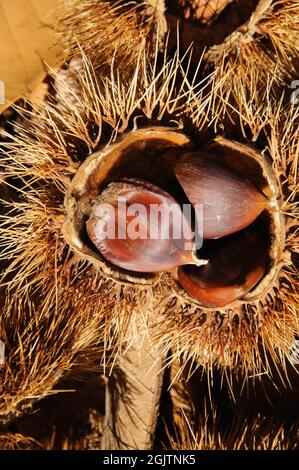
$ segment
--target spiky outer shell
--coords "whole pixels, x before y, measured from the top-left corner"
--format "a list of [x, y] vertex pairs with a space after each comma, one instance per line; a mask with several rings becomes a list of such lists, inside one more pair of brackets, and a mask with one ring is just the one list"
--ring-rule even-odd
[[165, 37], [167, 29], [164, 0], [147, 0], [143, 2], [79, 0], [63, 0], [59, 11], [61, 20], [57, 29], [61, 33], [63, 40], [67, 45], [67, 54], [71, 57], [81, 54], [81, 48], [91, 58], [95, 68], [108, 66], [111, 57], [129, 76], [138, 56], [142, 49], [147, 55], [151, 55], [153, 43], [163, 50]]
[[43, 446], [35, 440], [29, 437], [24, 436], [20, 434], [6, 433], [8, 434], [0, 434], [0, 449], [3, 450], [42, 450]]
[[171, 422], [166, 419], [165, 424], [167, 438], [163, 441], [166, 448], [196, 450], [262, 450], [297, 449], [299, 428], [298, 423], [298, 414], [295, 410], [298, 397], [298, 372], [290, 366], [288, 370], [288, 378], [291, 388], [285, 389], [283, 383], [284, 379], [279, 368], [273, 382], [265, 373], [262, 378], [252, 377], [244, 381], [244, 376], [233, 370], [234, 381], [214, 370], [213, 379], [200, 368], [190, 376], [191, 369], [185, 365], [183, 374], [178, 376], [181, 366], [180, 362], [174, 361], [171, 368], [169, 393], [172, 406], [172, 418]]
[[231, 428], [226, 430], [225, 432], [221, 431], [216, 410], [210, 418], [207, 414], [196, 427], [192, 422], [189, 421], [186, 415], [182, 414], [175, 427], [175, 433], [171, 434], [168, 432], [169, 443], [168, 447], [172, 450], [294, 450], [298, 449], [299, 428], [295, 425], [289, 426], [259, 416], [251, 420], [244, 417], [234, 424]]
[[[275, 99], [279, 99], [286, 83], [292, 88], [296, 87], [296, 79], [298, 75], [298, 65], [299, 43], [298, 33], [299, 25], [299, 0], [261, 0], [244, 2], [231, 2], [215, 23], [204, 25], [196, 21], [185, 21], [182, 25], [180, 41], [185, 50], [192, 43], [194, 52], [192, 61], [195, 67], [201, 61], [204, 54], [204, 64], [207, 71], [215, 70], [220, 88], [221, 98], [225, 103], [229, 102], [232, 108], [237, 108], [243, 114], [248, 113], [247, 104], [251, 99], [255, 101], [257, 108], [262, 107], [270, 90]], [[178, 14], [173, 6], [175, 2], [169, 2], [169, 10], [168, 17], [171, 28], [175, 31], [178, 18]], [[242, 81], [243, 98], [239, 92]]]
[[[207, 415], [199, 425], [195, 426], [184, 414], [181, 414], [174, 427], [174, 431], [167, 431], [168, 437], [168, 443], [163, 443], [166, 448], [172, 450], [281, 450], [297, 450], [299, 431], [296, 425], [287, 426], [274, 421], [270, 421], [260, 416], [253, 420], [243, 419], [232, 428], [222, 432], [217, 417], [217, 413], [215, 413], [211, 421]], [[32, 438], [17, 434], [8, 433], [0, 435], [0, 446], [1, 450], [43, 450], [44, 446], [39, 442]], [[80, 440], [74, 445], [71, 438], [63, 443], [63, 450], [76, 450], [88, 449], [83, 439]], [[52, 450], [52, 446], [48, 444], [47, 449]]]
[[[263, 106], [269, 90], [278, 99], [287, 82], [291, 84], [298, 74], [299, 39], [298, 35], [299, 23], [299, 2], [295, 0], [260, 0], [248, 20], [224, 39], [222, 43], [211, 46], [204, 55], [208, 65], [216, 69], [217, 79], [221, 85], [220, 92], [223, 100], [230, 99], [232, 105], [236, 105], [242, 114], [248, 113], [247, 104], [249, 100], [254, 100], [257, 107]], [[240, 83], [242, 84], [243, 98], [239, 92]]]
[[[135, 286], [125, 286], [109, 279], [89, 262], [81, 260], [70, 248], [63, 237], [62, 228], [65, 218], [64, 195], [79, 167], [90, 154], [115, 141], [125, 132], [148, 125], [163, 125], [182, 130], [200, 144], [222, 130], [227, 117], [227, 109], [216, 107], [219, 84], [215, 86], [215, 74], [198, 85], [196, 77], [189, 79], [177, 52], [158, 67], [157, 57], [149, 62], [142, 44], [135, 55], [134, 70], [129, 77], [114, 65], [110, 56], [109, 69], [102, 68], [82, 54], [81, 66], [67, 86], [69, 93], [60, 93], [58, 102], [48, 100], [43, 110], [34, 110], [17, 126], [17, 132], [6, 145], [6, 153], [2, 156], [3, 175], [15, 194], [7, 203], [6, 212], [1, 218], [1, 234], [2, 256], [9, 265], [4, 273], [6, 300], [1, 317], [0, 336], [6, 346], [6, 367], [1, 369], [2, 392], [0, 413], [3, 421], [8, 421], [29, 407], [33, 400], [52, 393], [52, 389], [59, 377], [76, 365], [87, 365], [104, 344], [105, 353], [112, 346], [115, 354], [131, 341], [128, 333], [141, 318], [144, 330], [155, 312], [154, 340], [165, 345], [165, 351], [172, 347], [172, 357], [190, 358], [196, 364], [236, 367], [259, 373], [267, 368], [267, 355], [271, 356], [275, 362], [284, 362], [291, 354], [290, 349], [298, 330], [298, 274], [294, 262], [298, 251], [297, 210], [295, 199], [298, 190], [297, 173], [298, 145], [298, 109], [267, 101], [257, 114], [253, 101], [247, 103], [247, 114], [240, 114], [239, 119], [226, 129], [226, 137], [248, 142], [255, 138], [255, 146], [267, 153], [286, 197], [282, 210], [287, 217], [286, 245], [277, 263], [277, 276], [269, 291], [258, 299], [233, 309], [207, 310], [182, 299], [172, 290], [173, 280], [169, 274], [163, 275], [159, 283], [146, 289]], [[211, 91], [206, 93], [201, 92], [207, 83]], [[257, 78], [255, 74], [250, 84], [254, 88]], [[59, 84], [59, 74], [55, 79]]]

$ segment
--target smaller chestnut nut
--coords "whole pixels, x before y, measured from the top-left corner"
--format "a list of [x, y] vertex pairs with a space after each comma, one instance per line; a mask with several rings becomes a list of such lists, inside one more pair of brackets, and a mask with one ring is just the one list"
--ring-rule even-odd
[[198, 300], [204, 305], [208, 307], [224, 307], [232, 302], [241, 298], [255, 286], [263, 276], [266, 270], [266, 265], [265, 248], [260, 235], [252, 230], [248, 229], [237, 234], [215, 241], [219, 245], [213, 247], [213, 251], [208, 264], [202, 267], [186, 266], [179, 268], [178, 275], [179, 282], [186, 292]]
[[203, 230], [202, 237], [208, 239], [212, 239], [226, 236], [239, 231], [250, 225], [267, 206], [267, 199], [253, 184], [232, 171], [220, 163], [216, 162], [212, 155], [210, 155], [199, 152], [185, 154], [181, 161], [175, 166], [175, 173], [188, 198], [193, 205], [201, 205], [203, 208]]
[[185, 264], [203, 265], [206, 261], [198, 259], [194, 247], [194, 234], [191, 228], [191, 223], [185, 216], [180, 206], [171, 195], [150, 183], [138, 180], [127, 180], [123, 181], [110, 183], [99, 196], [94, 200], [89, 219], [86, 224], [88, 236], [104, 258], [114, 265], [127, 270], [141, 272], [159, 272], [172, 269]]

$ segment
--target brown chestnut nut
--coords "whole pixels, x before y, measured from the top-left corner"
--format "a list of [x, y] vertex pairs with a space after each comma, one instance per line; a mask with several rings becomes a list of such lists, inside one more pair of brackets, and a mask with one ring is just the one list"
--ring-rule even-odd
[[191, 203], [195, 206], [196, 204], [203, 208], [202, 233], [203, 238], [212, 239], [226, 236], [241, 230], [251, 224], [267, 206], [267, 199], [253, 184], [219, 163], [211, 155], [211, 158], [206, 154], [199, 152], [187, 153], [180, 162], [175, 166], [175, 174]]
[[239, 233], [210, 243], [215, 245], [211, 249], [211, 256], [206, 252], [209, 263], [205, 266], [200, 267], [186, 266], [179, 268], [178, 277], [181, 286], [192, 296], [208, 307], [223, 307], [242, 297], [255, 286], [265, 273], [266, 267], [265, 247], [261, 236], [253, 230], [248, 229]]
[[127, 270], [142, 272], [158, 272], [171, 269], [186, 264], [195, 264], [200, 265], [207, 262], [197, 258], [194, 248], [194, 234], [191, 228], [191, 223], [185, 216], [179, 205], [171, 195], [159, 188], [147, 182], [136, 180], [128, 180], [109, 184], [99, 197], [95, 199], [89, 218], [86, 225], [89, 238], [104, 257], [113, 264]]

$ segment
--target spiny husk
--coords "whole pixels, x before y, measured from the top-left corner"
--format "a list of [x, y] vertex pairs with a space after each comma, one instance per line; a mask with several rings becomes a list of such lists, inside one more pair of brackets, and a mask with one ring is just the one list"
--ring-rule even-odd
[[[100, 354], [101, 346], [96, 332], [101, 326], [103, 311], [101, 300], [97, 294], [98, 289], [105, 290], [101, 281], [97, 284], [97, 276], [92, 276], [80, 262], [72, 267], [66, 265], [59, 269], [57, 265], [59, 253], [54, 241], [53, 249], [40, 240], [35, 244], [31, 243], [31, 250], [35, 250], [28, 255], [24, 262], [23, 280], [16, 276], [17, 289], [13, 285], [8, 290], [6, 297], [6, 304], [3, 308], [1, 322], [1, 335], [6, 347], [6, 365], [1, 371], [1, 421], [9, 421], [31, 406], [32, 402], [54, 392], [52, 388], [64, 372], [70, 370], [77, 362], [89, 367], [88, 360], [92, 363], [95, 354]], [[88, 295], [88, 299], [81, 295], [81, 291]], [[78, 358], [79, 352], [84, 357]], [[40, 216], [45, 217], [44, 211]], [[21, 263], [22, 256], [18, 259]], [[19, 273], [22, 278], [21, 269]]]
[[84, 51], [92, 60], [94, 67], [102, 66], [113, 57], [118, 66], [129, 74], [135, 62], [141, 45], [147, 54], [151, 53], [151, 43], [157, 39], [160, 47], [162, 47], [167, 29], [166, 19], [164, 15], [165, 11], [164, 0], [146, 0], [142, 2], [120, 0], [116, 1], [80, 0], [64, 0], [59, 12], [61, 20], [58, 28], [67, 44], [67, 55], [73, 57], [80, 53], [80, 48], [83, 47]]
[[298, 75], [296, 63], [299, 53], [299, 39], [298, 35], [299, 25], [299, 2], [295, 0], [260, 0], [255, 10], [247, 22], [225, 39], [223, 43], [209, 48], [205, 55], [205, 60], [215, 67], [218, 79], [222, 81], [221, 92], [226, 104], [229, 101], [243, 112], [247, 105], [248, 101], [255, 101], [258, 109], [266, 101], [269, 90], [274, 95], [280, 92], [292, 78]]
[[24, 436], [20, 434], [6, 433], [8, 434], [0, 434], [0, 450], [42, 450], [44, 446], [37, 441], [29, 437]]
[[32, 412], [25, 414], [14, 423], [14, 427], [18, 433], [36, 440], [47, 450], [83, 450], [99, 450], [103, 428], [105, 408], [105, 384], [106, 380], [98, 371], [94, 372], [87, 372], [79, 369], [79, 373], [75, 372], [70, 373], [57, 384], [56, 389], [62, 390], [55, 395], [48, 396], [33, 405]]
[[[121, 285], [109, 280], [89, 263], [80, 261], [68, 248], [61, 231], [64, 219], [64, 194], [79, 165], [90, 154], [134, 128], [149, 125], [168, 125], [191, 134], [198, 145], [223, 126], [216, 102], [219, 85], [214, 87], [214, 75], [199, 84], [196, 76], [188, 78], [188, 56], [181, 62], [177, 52], [170, 61], [166, 56], [158, 67], [158, 46], [155, 58], [149, 62], [142, 45], [132, 75], [127, 78], [111, 64], [111, 74], [98, 77], [91, 62], [83, 54], [81, 70], [76, 72], [77, 84], [65, 94], [60, 94], [59, 103], [48, 101], [42, 110], [32, 110], [24, 124], [17, 124], [17, 135], [12, 137], [2, 161], [7, 184], [13, 186], [19, 198], [6, 204], [7, 212], [1, 219], [1, 235], [2, 257], [10, 263], [4, 274], [8, 296], [1, 320], [1, 336], [6, 344], [8, 365], [2, 373], [3, 395], [1, 414], [6, 420], [26, 407], [34, 400], [50, 393], [59, 376], [81, 361], [79, 354], [88, 353], [103, 341], [105, 352], [113, 342], [118, 353], [124, 341], [133, 341], [134, 323], [145, 330], [153, 312], [157, 315], [155, 340], [165, 345], [165, 352], [172, 348], [172, 357], [190, 358], [195, 364], [226, 366], [232, 367], [240, 364], [247, 371], [268, 371], [267, 353], [273, 357], [274, 362], [283, 362], [290, 356], [290, 347], [298, 330], [298, 274], [289, 255], [298, 249], [295, 195], [297, 190], [298, 126], [298, 110], [285, 111], [280, 104], [271, 109], [271, 104], [257, 116], [251, 108], [252, 119], [240, 117], [240, 123], [235, 124], [234, 135], [247, 132], [249, 141], [258, 121], [262, 147], [268, 141], [268, 155], [287, 195], [284, 211], [288, 217], [288, 238], [282, 259], [278, 260], [279, 270], [275, 284], [265, 296], [236, 310], [208, 311], [183, 301], [172, 291], [173, 279], [166, 273], [158, 285], [142, 290], [138, 287]], [[204, 92], [208, 85], [212, 91]], [[131, 332], [128, 338], [128, 324]]]
[[252, 420], [243, 417], [232, 424], [227, 430], [223, 431], [219, 425], [219, 420], [215, 411], [212, 417], [207, 416], [203, 417], [199, 425], [195, 426], [183, 412], [175, 427], [175, 432], [172, 436], [168, 430], [168, 436], [170, 444], [170, 449], [175, 450], [293, 450], [298, 449], [299, 426], [295, 425], [288, 426], [273, 420], [267, 420], [263, 417], [259, 416]]
[[[159, 110], [157, 121], [161, 122], [166, 114], [178, 120], [187, 112], [185, 80], [178, 91], [174, 86], [182, 65], [177, 55], [173, 60], [165, 60], [164, 66], [158, 71], [157, 65], [151, 68], [146, 60], [143, 46], [131, 82], [123, 82], [113, 68], [110, 75], [97, 80], [94, 69], [86, 57], [82, 58], [83, 66], [80, 72], [76, 72], [77, 84], [67, 93], [60, 93], [59, 102], [47, 103], [43, 107], [28, 113], [23, 112], [23, 123], [16, 124], [17, 135], [7, 135], [6, 152], [2, 157], [3, 175], [7, 184], [15, 194], [13, 199], [5, 202], [5, 212], [1, 219], [1, 236], [2, 260], [9, 264], [3, 275], [6, 299], [1, 318], [1, 337], [6, 345], [7, 363], [1, 374], [2, 388], [1, 415], [4, 422], [26, 409], [35, 400], [53, 392], [52, 388], [62, 374], [76, 364], [87, 363], [84, 355], [93, 353], [103, 340], [105, 352], [116, 334], [120, 346], [132, 315], [144, 316], [144, 326], [147, 317], [165, 295], [166, 285], [142, 293], [137, 289], [119, 286], [107, 281], [103, 275], [73, 254], [64, 240], [61, 229], [64, 221], [64, 194], [80, 163], [104, 141], [115, 140], [117, 136], [126, 130], [135, 111], [139, 114], [143, 110], [145, 121], [151, 122], [153, 112]], [[208, 98], [202, 105], [203, 109], [209, 105]]]
[[[263, 117], [264, 128], [259, 127], [259, 137], [267, 149], [275, 173], [280, 182], [284, 200], [281, 210], [286, 217], [286, 237], [283, 250], [275, 262], [277, 267], [276, 276], [268, 291], [254, 300], [233, 307], [229, 307], [212, 311], [204, 308], [199, 308], [187, 302], [177, 298], [175, 293], [165, 300], [165, 312], [157, 326], [157, 334], [161, 341], [165, 341], [172, 351], [171, 361], [181, 357], [184, 365], [189, 360], [199, 363], [206, 363], [211, 369], [213, 365], [233, 367], [240, 365], [246, 373], [249, 369], [255, 374], [270, 372], [269, 358], [275, 363], [283, 364], [291, 359], [292, 345], [298, 333], [298, 267], [297, 263], [298, 241], [298, 166], [299, 144], [298, 140], [299, 110], [295, 106], [284, 110], [281, 104], [268, 102], [268, 107], [264, 110]], [[247, 132], [248, 139], [256, 137], [257, 122], [261, 116], [255, 118], [243, 120], [243, 133]]]
[[265, 374], [257, 378], [244, 376], [235, 370], [231, 371], [233, 381], [214, 370], [213, 375], [206, 374], [204, 369], [200, 368], [190, 377], [190, 369], [188, 363], [184, 368], [184, 373], [180, 375], [181, 366], [178, 362], [174, 361], [171, 368], [170, 385], [169, 391], [172, 405], [172, 422], [167, 421], [165, 426], [167, 438], [163, 439], [165, 447], [175, 450], [281, 450], [298, 449], [298, 416], [295, 410], [298, 397], [298, 373], [290, 365], [286, 371], [287, 381], [284, 373], [281, 377], [278, 369], [274, 381]]
[[268, 450], [297, 449], [299, 428], [297, 412], [295, 410], [298, 397], [298, 372], [289, 366], [282, 376], [281, 371], [277, 368], [274, 381], [266, 374], [261, 376], [248, 378], [235, 370], [230, 372], [234, 375], [233, 381], [216, 371], [209, 376], [201, 367], [190, 377], [190, 368], [185, 363], [184, 372], [180, 375], [180, 364], [174, 360], [171, 369], [171, 384], [169, 389], [172, 405], [173, 418], [171, 423], [166, 422], [166, 433], [168, 437], [167, 447], [172, 449], [207, 450]]

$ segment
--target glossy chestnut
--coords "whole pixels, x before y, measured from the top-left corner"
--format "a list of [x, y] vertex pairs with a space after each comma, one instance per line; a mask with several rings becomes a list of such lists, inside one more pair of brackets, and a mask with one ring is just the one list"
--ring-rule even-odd
[[214, 156], [198, 152], [185, 154], [182, 160], [176, 165], [175, 170], [176, 175], [188, 198], [197, 211], [196, 205], [203, 210], [202, 229], [202, 237], [208, 239], [212, 239], [226, 236], [239, 231], [251, 224], [267, 206], [267, 199], [252, 183], [218, 162]]
[[243, 298], [259, 281], [263, 276], [266, 270], [266, 264], [265, 247], [262, 236], [252, 229], [247, 229], [237, 234], [215, 241], [210, 253], [205, 252], [209, 261], [207, 265], [199, 267], [193, 266], [184, 266], [179, 268], [178, 275], [179, 282], [186, 292], [206, 306], [211, 307], [223, 307], [238, 299]]
[[86, 225], [88, 236], [104, 258], [114, 265], [130, 271], [147, 272], [158, 272], [170, 270], [181, 265], [190, 264], [200, 265], [206, 262], [197, 258], [194, 248], [194, 234], [191, 227], [191, 223], [185, 216], [180, 206], [171, 195], [152, 184], [138, 180], [127, 180], [118, 182], [110, 183], [100, 196], [95, 199]]

